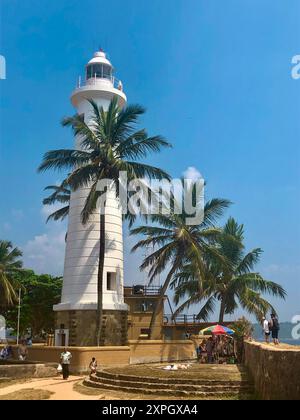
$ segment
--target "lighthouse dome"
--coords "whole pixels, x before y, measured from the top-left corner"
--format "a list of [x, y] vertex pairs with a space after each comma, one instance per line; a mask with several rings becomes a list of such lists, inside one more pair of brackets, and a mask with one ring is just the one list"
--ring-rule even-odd
[[93, 58], [89, 61], [86, 67], [86, 78], [87, 80], [91, 78], [100, 78], [111, 79], [113, 74], [113, 67], [111, 63], [107, 58], [105, 52], [101, 50], [95, 53]]

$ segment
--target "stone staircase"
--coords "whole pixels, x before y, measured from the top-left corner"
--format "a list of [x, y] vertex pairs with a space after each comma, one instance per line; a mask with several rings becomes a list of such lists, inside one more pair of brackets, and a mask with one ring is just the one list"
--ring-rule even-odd
[[135, 393], [149, 395], [160, 395], [163, 397], [173, 396], [184, 397], [214, 398], [243, 397], [248, 398], [254, 394], [253, 385], [247, 379], [235, 380], [222, 380], [192, 379], [170, 378], [144, 377], [129, 375], [117, 374], [102, 370], [84, 380], [84, 385], [91, 387], [131, 393]]

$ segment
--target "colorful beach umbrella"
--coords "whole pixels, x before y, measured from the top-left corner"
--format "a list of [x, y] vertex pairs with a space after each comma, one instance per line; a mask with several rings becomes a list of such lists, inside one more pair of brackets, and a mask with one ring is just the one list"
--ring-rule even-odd
[[229, 334], [227, 335], [232, 335], [236, 332], [235, 331], [231, 329], [224, 326], [219, 325], [215, 325], [204, 329], [200, 331], [201, 334], [210, 333], [216, 335], [224, 335]]

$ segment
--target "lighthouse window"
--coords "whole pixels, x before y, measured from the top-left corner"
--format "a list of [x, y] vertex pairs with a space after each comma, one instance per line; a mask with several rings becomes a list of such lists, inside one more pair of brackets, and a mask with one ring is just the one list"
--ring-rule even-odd
[[111, 272], [107, 272], [107, 290], [111, 291], [115, 291], [116, 289], [116, 273]]
[[103, 64], [92, 64], [88, 66], [87, 67], [87, 71], [86, 75], [87, 79], [96, 77], [97, 78], [106, 78], [111, 79], [112, 74], [110, 66]]
[[106, 65], [103, 65], [103, 77], [106, 78], [111, 78], [111, 67]]

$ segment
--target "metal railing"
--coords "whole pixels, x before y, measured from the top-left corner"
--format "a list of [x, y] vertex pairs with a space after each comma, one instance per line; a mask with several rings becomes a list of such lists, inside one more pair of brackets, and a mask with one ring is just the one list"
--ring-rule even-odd
[[142, 295], [146, 296], [153, 295], [151, 296], [160, 295], [162, 287], [160, 286], [151, 286], [137, 285], [133, 285], [132, 288], [132, 294], [135, 295]]
[[98, 84], [101, 84], [106, 81], [111, 83], [114, 88], [123, 91], [123, 87], [122, 82], [118, 79], [116, 77], [107, 75], [107, 76], [100, 77], [96, 75], [93, 77], [87, 79], [84, 77], [79, 76], [76, 87], [76, 89], [79, 89], [86, 86], [94, 86]]
[[195, 314], [191, 315], [187, 315], [185, 314], [181, 315], [177, 315], [175, 316], [167, 314], [167, 315], [164, 316], [164, 323], [167, 324], [199, 324], [204, 322], [200, 320], [199, 320]]

